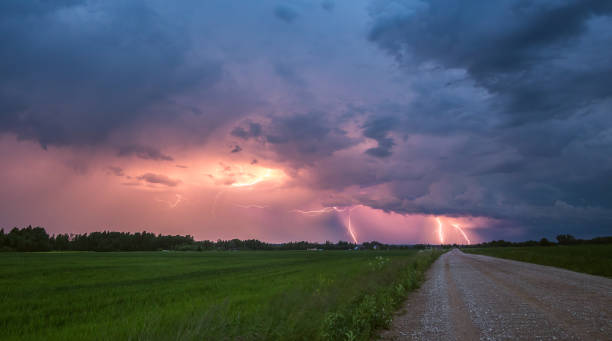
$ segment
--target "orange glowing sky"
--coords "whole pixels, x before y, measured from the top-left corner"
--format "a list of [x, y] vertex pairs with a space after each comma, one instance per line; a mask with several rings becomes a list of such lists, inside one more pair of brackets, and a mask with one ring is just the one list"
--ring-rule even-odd
[[[301, 183], [309, 174], [298, 174], [283, 170], [282, 164], [216, 155], [204, 151], [187, 153], [180, 159], [162, 163], [137, 158], [127, 159], [103, 151], [73, 150], [51, 147], [46, 150], [31, 142], [17, 140], [12, 136], [4, 136], [0, 141], [0, 153], [8, 163], [1, 170], [0, 177], [12, 179], [0, 189], [1, 197], [13, 197], [1, 207], [6, 212], [11, 211], [7, 225], [39, 224], [44, 226], [52, 233], [79, 233], [103, 229], [137, 231], [146, 230], [158, 233], [194, 235], [198, 239], [256, 238], [273, 242], [293, 240], [344, 240], [358, 242], [374, 240], [392, 243], [434, 243], [438, 241], [434, 216], [418, 214], [399, 214], [345, 201], [345, 197], [334, 191], [315, 189]], [[449, 224], [461, 222], [472, 240], [478, 240], [477, 230], [486, 226], [486, 220], [466, 218], [443, 218], [447, 224], [445, 231], [445, 242], [465, 242]], [[367, 192], [368, 188], [360, 188], [361, 193]], [[330, 206], [333, 201], [342, 206]]]

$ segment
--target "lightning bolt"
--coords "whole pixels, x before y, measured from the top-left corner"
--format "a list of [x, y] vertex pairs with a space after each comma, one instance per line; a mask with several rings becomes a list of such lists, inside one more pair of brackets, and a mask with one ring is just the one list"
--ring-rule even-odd
[[453, 223], [455, 224], [450, 224], [454, 227], [458, 230], [459, 230], [461, 234], [462, 234], [464, 238], [467, 242], [468, 246], [469, 245], [471, 244], [470, 239], [469, 239], [464, 231], [459, 224]]
[[[255, 177], [248, 181], [231, 183], [233, 184], [229, 185], [232, 187], [247, 187], [252, 186], [266, 180], [268, 178], [272, 175], [272, 171], [271, 169], [267, 169], [265, 173], [261, 176]], [[242, 168], [241, 166], [240, 168], [240, 172], [243, 173]]]
[[318, 215], [326, 213], [335, 212], [339, 213], [348, 211], [348, 225], [345, 226], [349, 235], [355, 244], [358, 244], [358, 241], [354, 232], [352, 228], [351, 219], [351, 211], [359, 206], [344, 208], [339, 208], [335, 206], [325, 207], [321, 209], [317, 210], [302, 210], [296, 209], [289, 211], [292, 212], [298, 213], [306, 215]]
[[358, 242], [353, 230], [352, 231], [351, 218], [350, 212], [351, 214], [352, 209], [359, 207], [357, 206], [358, 207], [354, 207], [350, 209], [349, 208], [348, 221], [348, 228], [349, 234], [350, 234], [352, 238], [354, 243], [357, 244], [358, 244]]
[[182, 195], [179, 194], [175, 194], [176, 198], [174, 202], [160, 199], [158, 198], [155, 199], [156, 201], [161, 202], [166, 204], [171, 208], [175, 208], [183, 199]]
[[[439, 217], [435, 217], [438, 225], [438, 236], [440, 244], [444, 244], [444, 239], [443, 226], [442, 222]], [[466, 240], [468, 245], [472, 244], [471, 243], [471, 242], [464, 230], [463, 230], [459, 224], [455, 223], [451, 223], [451, 227], [452, 226], [460, 232], [465, 240]]]
[[241, 208], [249, 209], [251, 208], [264, 209], [267, 207], [265, 206], [253, 204], [248, 205], [236, 204], [235, 202], [234, 206]]
[[307, 215], [315, 215], [332, 212], [343, 212], [347, 210], [345, 209], [340, 209], [334, 206], [332, 207], [325, 207], [321, 209], [317, 210], [311, 210], [307, 211], [296, 209], [290, 211], [294, 212]]
[[437, 222], [438, 226], [438, 235], [440, 243], [440, 244], [444, 244], [444, 236], [443, 232], [442, 223], [439, 217], [436, 217]]

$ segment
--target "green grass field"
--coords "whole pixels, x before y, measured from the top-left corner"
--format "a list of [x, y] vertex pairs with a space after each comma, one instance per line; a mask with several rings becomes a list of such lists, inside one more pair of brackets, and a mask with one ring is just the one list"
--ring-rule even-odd
[[532, 247], [506, 247], [484, 248], [469, 248], [461, 249], [465, 252], [479, 254], [533, 263], [563, 268], [578, 272], [581, 272], [601, 276], [612, 277], [612, 244], [605, 244], [603, 245], [583, 245], [561, 246], [542, 247], [538, 246]]
[[229, 339], [252, 340], [268, 339], [339, 340], [367, 340], [376, 330], [388, 324], [393, 312], [409, 292], [418, 286], [426, 269], [441, 252], [408, 250], [404, 251], [330, 251], [318, 252], [296, 251], [182, 252], [135, 252], [113, 253], [74, 252], [60, 253], [0, 253], [0, 339], [45, 339], [68, 340], [99, 339], [220, 340]]

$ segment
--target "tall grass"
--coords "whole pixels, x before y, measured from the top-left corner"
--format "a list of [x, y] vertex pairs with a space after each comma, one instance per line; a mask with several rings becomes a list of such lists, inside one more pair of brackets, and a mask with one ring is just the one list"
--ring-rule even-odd
[[386, 268], [384, 264], [390, 260], [382, 256], [378, 256], [368, 265], [379, 270], [379, 278], [366, 285], [362, 293], [341, 305], [336, 311], [329, 312], [325, 317], [322, 336], [325, 340], [367, 340], [376, 330], [388, 327], [391, 322], [393, 313], [405, 299], [408, 293], [417, 288], [423, 280], [425, 271], [440, 255], [441, 251], [429, 251], [416, 257], [409, 265], [399, 262]]
[[406, 251], [246, 252], [207, 252], [65, 253], [6, 253], [0, 255], [0, 339], [42, 339], [71, 340], [80, 339], [186, 340], [366, 340], [378, 328], [388, 325], [391, 315], [409, 291], [421, 282], [424, 270], [438, 257], [439, 251]]
[[608, 277], [612, 277], [612, 244], [596, 244], [592, 245], [578, 245], [564, 246], [564, 245], [545, 247], [540, 246], [528, 247], [506, 247], [484, 248], [469, 248], [463, 249], [464, 252], [487, 255], [497, 257], [545, 265], [568, 269], [573, 271]]

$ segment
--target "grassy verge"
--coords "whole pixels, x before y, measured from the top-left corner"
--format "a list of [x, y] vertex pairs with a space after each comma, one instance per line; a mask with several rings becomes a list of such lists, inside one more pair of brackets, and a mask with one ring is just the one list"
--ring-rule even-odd
[[[424, 251], [409, 264], [403, 263], [397, 263], [374, 275], [376, 277], [371, 285], [359, 295], [342, 305], [335, 311], [329, 312], [325, 317], [321, 338], [328, 340], [367, 340], [379, 329], [389, 327], [393, 314], [399, 307], [409, 293], [418, 287], [424, 279], [424, 273], [435, 260], [441, 255], [442, 251]], [[369, 266], [382, 268], [389, 259], [379, 255]]]
[[585, 245], [557, 246], [543, 247], [539, 246], [531, 247], [507, 247], [485, 248], [466, 248], [461, 251], [470, 253], [479, 254], [545, 265], [568, 269], [573, 271], [608, 277], [612, 277], [612, 244], [605, 244], [601, 245]]
[[393, 312], [407, 294], [419, 284], [427, 267], [438, 257], [439, 251], [405, 251], [255, 252], [220, 252], [46, 253], [0, 253], [0, 339], [62, 339], [215, 340], [239, 339], [244, 340], [298, 339], [309, 340], [366, 340], [375, 330], [388, 324]]

